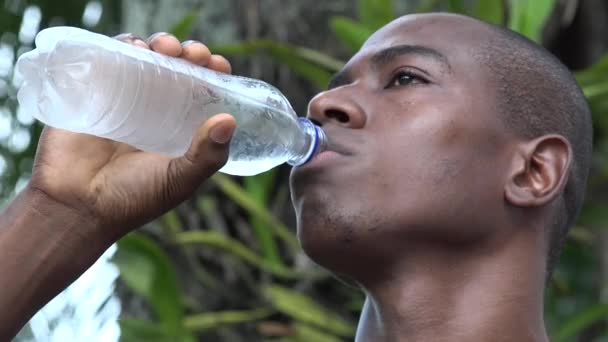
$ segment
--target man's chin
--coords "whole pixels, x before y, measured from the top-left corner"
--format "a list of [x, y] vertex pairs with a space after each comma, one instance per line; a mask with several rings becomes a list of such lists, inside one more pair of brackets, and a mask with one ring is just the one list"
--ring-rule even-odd
[[321, 262], [325, 254], [330, 254], [331, 249], [333, 249], [335, 242], [335, 236], [328, 236], [333, 235], [331, 230], [324, 225], [323, 222], [307, 220], [300, 220], [299, 218], [297, 232], [300, 243], [304, 252], [317, 263]]
[[336, 241], [325, 236], [312, 236], [312, 234], [306, 233], [299, 233], [299, 237], [302, 248], [306, 255], [314, 262], [320, 266], [334, 273], [344, 273], [345, 271], [341, 265], [344, 262], [340, 260], [344, 255], [344, 247], [337, 246]]
[[357, 263], [350, 257], [357, 254], [357, 246], [355, 232], [356, 228], [344, 221], [337, 215], [328, 216], [321, 213], [308, 217], [298, 217], [298, 236], [303, 250], [309, 258], [319, 265], [337, 274], [343, 274], [343, 277], [347, 277], [351, 272], [350, 268]]
[[299, 228], [298, 234], [302, 248], [306, 255], [316, 264], [332, 273], [333, 276], [346, 285], [358, 288], [358, 284], [352, 277], [348, 269], [343, 265], [344, 261], [341, 261], [342, 256], [336, 253], [338, 247], [334, 246], [335, 242], [320, 238], [319, 236], [309, 232], [303, 232]]

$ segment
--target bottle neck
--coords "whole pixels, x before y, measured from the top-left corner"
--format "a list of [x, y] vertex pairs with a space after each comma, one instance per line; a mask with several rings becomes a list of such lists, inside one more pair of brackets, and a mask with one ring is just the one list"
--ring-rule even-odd
[[292, 166], [300, 166], [305, 164], [311, 160], [315, 155], [325, 150], [327, 146], [327, 137], [320, 127], [312, 123], [309, 119], [303, 118], [298, 118], [298, 124], [304, 135], [305, 142], [294, 152], [294, 158], [290, 159], [287, 163]]

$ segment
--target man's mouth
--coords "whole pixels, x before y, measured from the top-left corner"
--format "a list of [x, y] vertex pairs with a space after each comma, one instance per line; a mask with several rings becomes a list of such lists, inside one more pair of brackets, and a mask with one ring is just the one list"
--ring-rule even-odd
[[319, 167], [347, 157], [353, 155], [352, 151], [346, 147], [346, 144], [342, 143], [342, 139], [336, 134], [329, 129], [325, 131], [328, 138], [327, 145], [325, 149], [313, 157], [311, 161], [302, 167]]
[[351, 148], [351, 146], [359, 146], [352, 142], [356, 138], [360, 137], [360, 135], [356, 135], [348, 130], [338, 127], [331, 125], [324, 125], [322, 128], [327, 138], [327, 145], [324, 151], [332, 151], [345, 156], [354, 155], [354, 148]]
[[337, 152], [329, 150], [325, 150], [318, 154], [313, 158], [311, 162], [319, 163], [319, 162], [323, 163], [333, 159], [342, 157], [343, 155]]

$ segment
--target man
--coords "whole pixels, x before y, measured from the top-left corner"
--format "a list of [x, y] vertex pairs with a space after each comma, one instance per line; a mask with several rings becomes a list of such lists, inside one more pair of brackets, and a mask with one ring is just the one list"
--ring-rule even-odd
[[[554, 264], [569, 226], [574, 222], [582, 204], [591, 155], [591, 119], [585, 99], [568, 70], [543, 49], [513, 33], [467, 17], [444, 14], [404, 16], [376, 32], [331, 83], [329, 89], [312, 100], [308, 116], [324, 128], [332, 147], [308, 164], [291, 172], [292, 197], [298, 219], [298, 234], [304, 250], [316, 262], [361, 287], [367, 296], [357, 334], [357, 341], [548, 341], [543, 319], [543, 295], [545, 282]], [[8, 339], [37, 309], [77, 277], [115, 240], [187, 198], [195, 188], [225, 162], [228, 141], [236, 124], [229, 115], [218, 115], [203, 125], [186, 156], [172, 160], [93, 137], [47, 128], [42, 136], [32, 180], [5, 213], [0, 224], [0, 307], [11, 308], [0, 313], [1, 336]], [[211, 68], [228, 71], [230, 66], [219, 57], [214, 57], [198, 42], [182, 48], [174, 37], [166, 36], [150, 39], [150, 47], [159, 52], [183, 57]]]

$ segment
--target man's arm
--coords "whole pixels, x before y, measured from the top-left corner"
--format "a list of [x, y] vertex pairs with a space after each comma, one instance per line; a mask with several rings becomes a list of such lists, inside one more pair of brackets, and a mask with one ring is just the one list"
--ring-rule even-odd
[[[196, 132], [189, 149], [184, 156], [173, 158], [137, 150], [128, 145], [92, 136], [46, 127], [41, 135], [29, 184], [0, 216], [0, 341], [10, 340], [36, 311], [73, 281], [98, 259], [107, 248], [125, 234], [160, 215], [189, 197], [200, 184], [224, 165], [228, 157], [229, 142], [236, 126], [235, 119], [226, 113], [209, 118]], [[211, 54], [203, 44], [196, 42], [183, 45], [172, 35], [155, 35], [146, 42], [131, 35], [122, 35], [120, 40], [167, 55], [183, 58], [193, 63], [221, 72], [230, 72], [230, 65], [223, 57]]]
[[41, 191], [26, 187], [0, 217], [0, 306], [0, 341], [9, 341], [29, 319], [37, 311], [93, 264], [112, 243], [110, 238], [100, 233], [92, 219], [84, 217], [76, 211], [52, 200]]

